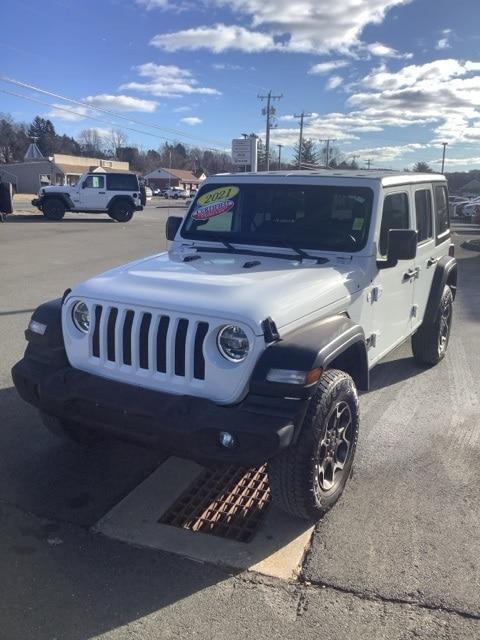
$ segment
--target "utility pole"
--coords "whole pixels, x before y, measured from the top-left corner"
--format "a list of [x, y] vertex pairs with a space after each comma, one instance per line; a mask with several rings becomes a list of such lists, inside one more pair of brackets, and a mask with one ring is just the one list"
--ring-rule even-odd
[[326, 155], [325, 168], [327, 169], [329, 168], [330, 160], [330, 143], [336, 141], [336, 139], [320, 139], [319, 142], [321, 143], [325, 143], [326, 145]]
[[280, 171], [281, 169], [281, 150], [283, 147], [283, 145], [281, 144], [277, 144], [278, 150], [278, 167]]
[[446, 152], [446, 148], [448, 145], [447, 141], [442, 143], [443, 148], [442, 163], [442, 167], [441, 171], [442, 175], [444, 173], [445, 159]]
[[305, 113], [303, 110], [301, 114], [294, 114], [294, 118], [300, 118], [300, 131], [299, 140], [298, 163], [298, 169], [301, 169], [302, 165], [302, 154], [303, 138], [303, 134], [304, 118], [313, 116], [311, 113]]
[[367, 163], [367, 169], [370, 170], [372, 162], [372, 160], [371, 159], [367, 159], [365, 162], [366, 165]]
[[264, 96], [262, 95], [257, 95], [258, 99], [263, 100], [267, 99], [267, 105], [262, 110], [262, 114], [266, 116], [266, 145], [265, 143], [266, 151], [266, 170], [269, 171], [270, 157], [270, 133], [272, 118], [275, 114], [276, 110], [271, 104], [272, 101], [279, 100], [283, 97], [283, 94], [277, 95], [278, 96], [272, 95], [271, 89], [268, 94]]

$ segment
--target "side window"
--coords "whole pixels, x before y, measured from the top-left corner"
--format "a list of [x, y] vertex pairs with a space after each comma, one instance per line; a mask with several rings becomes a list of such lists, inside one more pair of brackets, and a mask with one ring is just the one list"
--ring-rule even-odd
[[430, 189], [426, 189], [424, 190], [419, 190], [415, 192], [416, 227], [418, 234], [418, 243], [423, 242], [433, 237], [432, 201]]
[[104, 183], [105, 179], [104, 176], [88, 175], [84, 182], [84, 187], [86, 188], [90, 188], [103, 189], [104, 187]]
[[388, 234], [390, 229], [409, 229], [409, 199], [407, 193], [394, 193], [386, 196], [384, 200], [382, 219], [379, 241], [379, 252], [381, 256], [386, 256], [388, 247]]
[[107, 189], [117, 191], [138, 191], [139, 189], [137, 176], [133, 174], [107, 174]]
[[435, 207], [436, 235], [437, 239], [446, 236], [450, 227], [449, 211], [448, 194], [446, 186], [435, 186], [434, 191]]

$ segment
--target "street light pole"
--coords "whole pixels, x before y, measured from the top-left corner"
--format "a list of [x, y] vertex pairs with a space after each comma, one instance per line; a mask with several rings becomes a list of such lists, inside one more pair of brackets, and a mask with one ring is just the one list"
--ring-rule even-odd
[[442, 163], [441, 173], [443, 174], [444, 173], [445, 159], [446, 152], [446, 148], [448, 145], [447, 141], [442, 143], [443, 148]]

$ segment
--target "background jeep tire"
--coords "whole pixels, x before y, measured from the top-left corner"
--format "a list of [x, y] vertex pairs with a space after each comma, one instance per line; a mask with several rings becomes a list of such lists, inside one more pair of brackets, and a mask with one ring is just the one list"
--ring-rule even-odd
[[13, 193], [12, 184], [8, 182], [0, 182], [0, 213], [7, 214], [13, 213]]
[[40, 416], [45, 427], [56, 436], [64, 440], [72, 441], [83, 446], [91, 446], [105, 441], [106, 437], [81, 424], [68, 420], [61, 419], [50, 415], [40, 410]]
[[436, 320], [433, 324], [424, 321], [417, 331], [412, 337], [412, 349], [415, 360], [421, 365], [434, 366], [445, 357], [448, 346], [452, 322], [453, 304], [453, 296], [450, 287], [446, 285], [443, 291]]
[[61, 199], [57, 198], [47, 198], [42, 205], [42, 210], [44, 217], [49, 220], [56, 221], [63, 219], [66, 211], [65, 205]]
[[341, 371], [331, 369], [322, 374], [317, 390], [311, 400], [297, 442], [282, 452], [268, 463], [268, 475], [274, 504], [290, 514], [303, 519], [317, 521], [332, 507], [341, 495], [351, 471], [358, 437], [359, 423], [359, 408], [357, 392], [351, 376]]
[[132, 204], [128, 200], [122, 199], [124, 200], [118, 200], [113, 203], [108, 213], [111, 218], [118, 222], [125, 223], [131, 220], [134, 212]]

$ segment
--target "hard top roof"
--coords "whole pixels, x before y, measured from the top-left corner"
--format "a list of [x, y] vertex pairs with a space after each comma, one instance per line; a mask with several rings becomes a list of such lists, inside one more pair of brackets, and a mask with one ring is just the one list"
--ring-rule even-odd
[[318, 169], [314, 170], [264, 171], [254, 173], [252, 172], [241, 172], [217, 174], [210, 177], [235, 177], [235, 179], [250, 178], [254, 177], [261, 178], [318, 178], [341, 179], [359, 179], [373, 181], [380, 181], [383, 186], [394, 186], [399, 184], [438, 181], [446, 181], [445, 176], [439, 173], [421, 173], [392, 171], [386, 170], [357, 170]]

